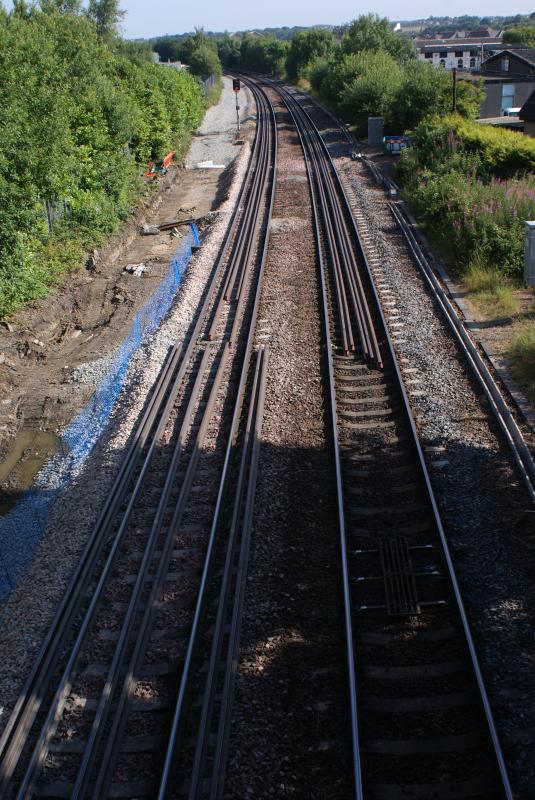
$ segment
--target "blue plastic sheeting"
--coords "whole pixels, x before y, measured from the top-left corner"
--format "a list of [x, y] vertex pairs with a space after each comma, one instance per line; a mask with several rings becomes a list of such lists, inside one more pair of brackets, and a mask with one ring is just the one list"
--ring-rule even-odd
[[162, 320], [168, 312], [183, 278], [192, 253], [192, 247], [201, 245], [197, 226], [191, 223], [189, 235], [180, 245], [169, 266], [168, 273], [148, 301], [136, 314], [128, 334], [115, 354], [109, 370], [86, 405], [68, 426], [61, 437], [59, 449], [40, 472], [33, 487], [29, 489], [9, 512], [0, 519], [0, 599], [4, 599], [16, 586], [33, 553], [44, 530], [50, 510], [58, 495], [66, 489], [78, 472], [103, 432], [124, 382], [125, 375], [132, 357], [144, 340], [157, 330]]

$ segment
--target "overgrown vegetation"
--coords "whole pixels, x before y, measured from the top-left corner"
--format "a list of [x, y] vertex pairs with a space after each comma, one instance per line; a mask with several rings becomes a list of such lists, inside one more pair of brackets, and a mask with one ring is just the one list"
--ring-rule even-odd
[[158, 158], [171, 146], [182, 152], [203, 115], [203, 100], [200, 84], [192, 75], [152, 64], [149, 49], [118, 41], [114, 31], [119, 17], [115, 0], [94, 0], [87, 16], [75, 5], [63, 12], [63, 3], [48, 2], [40, 8], [17, 2], [12, 12], [0, 11], [0, 239], [0, 315], [8, 315], [21, 303], [43, 295], [62, 270], [80, 263], [84, 250], [101, 242], [131, 210], [141, 190], [140, 169], [150, 158]]
[[310, 29], [296, 34], [291, 40], [290, 46], [286, 60], [286, 75], [291, 81], [300, 78], [307, 78], [311, 69], [316, 61], [329, 58], [335, 50], [336, 42], [332, 32], [322, 29]]
[[535, 47], [535, 26], [531, 25], [517, 25], [505, 31], [502, 40], [504, 45], [521, 43], [529, 47]]
[[513, 358], [514, 369], [517, 375], [526, 387], [528, 396], [533, 404], [535, 401], [535, 326], [532, 321], [524, 320], [515, 324], [513, 344], [511, 350], [511, 354]]
[[[307, 75], [315, 92], [360, 132], [364, 132], [369, 116], [384, 116], [386, 130], [399, 133], [416, 126], [427, 114], [446, 113], [451, 105], [451, 75], [416, 59], [416, 52], [410, 40], [394, 32], [388, 21], [373, 15], [360, 16], [351, 24], [341, 41], [340, 47], [334, 48], [308, 65]], [[458, 90], [458, 106], [460, 113], [474, 117], [479, 109], [482, 97], [480, 88], [475, 84], [460, 83]]]
[[260, 37], [246, 34], [241, 40], [240, 49], [240, 65], [246, 69], [280, 77], [285, 74], [286, 60], [290, 50], [290, 43], [272, 36]]
[[495, 272], [505, 278], [520, 279], [523, 265], [523, 220], [535, 218], [535, 176], [531, 175], [535, 161], [535, 141], [518, 133], [479, 125], [454, 114], [443, 118], [434, 117], [422, 122], [416, 129], [413, 136], [415, 147], [401, 156], [398, 173], [406, 197], [419, 219], [428, 225], [434, 237], [448, 253], [463, 273], [471, 264]]
[[514, 317], [520, 311], [520, 304], [514, 293], [510, 280], [495, 268], [480, 264], [476, 262], [471, 263], [465, 271], [463, 283], [470, 296], [487, 316], [494, 319]]
[[218, 43], [216, 39], [209, 37], [202, 27], [196, 29], [195, 33], [179, 40], [169, 37], [165, 37], [156, 41], [154, 45], [155, 51], [159, 54], [161, 61], [179, 61], [189, 66], [190, 72], [204, 80], [211, 75], [217, 78], [221, 76], [222, 71], [218, 51]]

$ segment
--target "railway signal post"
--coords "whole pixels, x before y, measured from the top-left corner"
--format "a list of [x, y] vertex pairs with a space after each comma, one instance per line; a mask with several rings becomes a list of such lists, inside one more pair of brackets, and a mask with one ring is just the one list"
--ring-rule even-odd
[[239, 113], [240, 109], [238, 97], [239, 93], [241, 89], [240, 79], [234, 77], [233, 82], [233, 90], [235, 94], [236, 102], [236, 110], [237, 128], [238, 134], [240, 131], [240, 120]]

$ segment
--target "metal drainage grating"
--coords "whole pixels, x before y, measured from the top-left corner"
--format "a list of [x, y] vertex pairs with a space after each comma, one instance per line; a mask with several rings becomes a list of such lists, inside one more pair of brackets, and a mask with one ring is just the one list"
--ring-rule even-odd
[[387, 613], [391, 615], [401, 615], [420, 614], [420, 609], [417, 594], [415, 578], [411, 561], [409, 546], [406, 538], [402, 537], [398, 539], [379, 539], [379, 549], [385, 590]]

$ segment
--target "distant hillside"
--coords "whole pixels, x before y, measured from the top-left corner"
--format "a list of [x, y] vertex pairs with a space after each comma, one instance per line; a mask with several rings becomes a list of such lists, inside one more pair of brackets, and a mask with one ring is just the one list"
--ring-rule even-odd
[[[312, 28], [330, 30], [334, 30], [338, 26], [323, 24], [317, 24], [319, 25], [305, 26], [283, 27], [245, 30], [233, 32], [231, 35], [242, 37], [247, 33], [262, 36], [274, 36], [281, 40], [289, 40], [297, 33]], [[177, 41], [184, 41], [187, 37], [195, 35], [193, 31], [188, 32], [171, 34], [169, 32], [147, 40], [138, 40], [143, 41], [156, 42], [165, 39]], [[220, 39], [229, 32], [224, 32], [204, 31], [204, 35], [208, 38]]]
[[533, 22], [535, 18], [535, 12], [528, 15], [519, 14], [508, 16], [486, 16], [482, 17], [465, 15], [457, 17], [429, 17], [424, 19], [406, 20], [395, 20], [400, 23], [402, 29], [415, 30], [424, 35], [429, 34], [437, 36], [453, 34], [456, 30], [475, 30], [481, 28], [502, 29], [516, 25]]
[[[457, 17], [436, 17], [432, 16], [420, 19], [408, 20], [393, 19], [392, 24], [398, 23], [408, 32], [416, 32], [420, 35], [448, 36], [459, 30], [474, 30], [487, 27], [501, 30], [505, 28], [522, 24], [533, 24], [535, 17], [535, 12], [530, 14], [519, 14], [508, 16], [486, 16], [482, 17], [465, 15]], [[260, 29], [254, 29], [232, 32], [230, 36], [242, 37], [246, 34], [251, 34], [259, 36], [273, 36], [280, 40], [290, 40], [296, 33], [313, 28], [317, 28], [332, 31], [337, 38], [341, 37], [349, 27], [349, 22], [339, 24], [321, 24], [309, 26], [275, 27]], [[152, 44], [165, 40], [177, 42], [183, 41], [195, 33], [192, 31], [180, 33], [168, 33], [146, 40], [139, 39], [135, 41], [147, 41]], [[225, 32], [203, 31], [207, 38], [220, 39], [230, 32]]]

